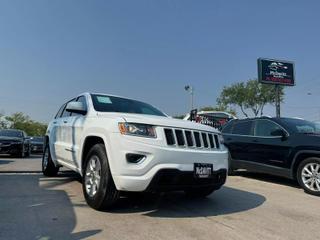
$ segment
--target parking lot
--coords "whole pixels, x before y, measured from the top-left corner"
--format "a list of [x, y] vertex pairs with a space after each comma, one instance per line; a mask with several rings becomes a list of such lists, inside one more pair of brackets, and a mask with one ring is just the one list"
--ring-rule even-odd
[[163, 195], [158, 198], [151, 195], [137, 195], [121, 198], [118, 204], [113, 211], [99, 212], [94, 210], [87, 206], [82, 195], [81, 178], [69, 171], [62, 171], [57, 178], [46, 178], [40, 173], [41, 157], [35, 155], [29, 158], [19, 159], [1, 156], [0, 161], [0, 239], [6, 240], [17, 239], [139, 239], [286, 239], [318, 239], [320, 232], [320, 221], [319, 198], [304, 193], [294, 182], [285, 179], [243, 172], [236, 176], [229, 177], [226, 185], [206, 199], [187, 199], [183, 193], [171, 193]]

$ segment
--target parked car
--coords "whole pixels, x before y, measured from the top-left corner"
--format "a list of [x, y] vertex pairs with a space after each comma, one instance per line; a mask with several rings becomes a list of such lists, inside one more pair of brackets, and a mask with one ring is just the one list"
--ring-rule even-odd
[[42, 164], [43, 173], [47, 176], [55, 176], [62, 165], [79, 173], [83, 176], [83, 193], [88, 204], [95, 209], [100, 209], [112, 206], [119, 197], [120, 192], [125, 191], [139, 192], [152, 191], [184, 190], [187, 194], [198, 196], [206, 196], [218, 189], [225, 183], [228, 164], [228, 151], [221, 142], [222, 138], [221, 134], [211, 127], [187, 121], [170, 118], [165, 114], [149, 104], [134, 100], [110, 95], [84, 93], [62, 105], [55, 117], [49, 124], [45, 138], [45, 147]]
[[42, 136], [32, 136], [34, 137], [30, 137], [31, 147], [31, 152], [34, 153], [43, 153], [44, 145], [44, 137]]
[[305, 120], [293, 118], [270, 118], [264, 117], [260, 118], [237, 120], [233, 120], [226, 125], [222, 131], [225, 143], [230, 152], [230, 171], [238, 169], [246, 169], [251, 171], [262, 172], [286, 177], [292, 179], [296, 179], [304, 190], [308, 193], [320, 196], [320, 132], [314, 123]]
[[193, 110], [184, 117], [184, 120], [192, 121], [206, 125], [216, 128], [220, 130], [227, 122], [236, 118], [235, 116], [229, 113], [221, 111], [199, 111], [199, 112], [195, 110]]
[[30, 152], [31, 150], [30, 145], [30, 141], [27, 137], [27, 134], [23, 131], [14, 129], [11, 129], [7, 130], [0, 130], [0, 154], [9, 154], [13, 156], [20, 157], [25, 157], [30, 156]]

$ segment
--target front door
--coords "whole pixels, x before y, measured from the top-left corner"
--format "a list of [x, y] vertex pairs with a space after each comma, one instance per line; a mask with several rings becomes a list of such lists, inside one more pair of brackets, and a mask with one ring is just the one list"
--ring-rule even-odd
[[273, 166], [280, 167], [286, 167], [286, 161], [289, 155], [291, 150], [290, 143], [290, 138], [281, 136], [281, 134], [276, 134], [282, 131], [285, 131], [281, 126], [274, 122], [270, 120], [264, 119], [255, 119], [254, 133], [254, 137], [252, 140], [252, 153], [251, 157], [252, 157], [251, 161], [257, 162]]

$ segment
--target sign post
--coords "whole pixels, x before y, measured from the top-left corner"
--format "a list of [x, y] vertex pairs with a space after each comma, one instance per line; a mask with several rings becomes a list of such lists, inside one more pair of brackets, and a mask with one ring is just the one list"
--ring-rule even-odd
[[267, 84], [271, 84], [275, 85], [275, 89], [276, 95], [275, 97], [276, 101], [276, 116], [279, 117], [281, 116], [280, 111], [280, 101], [281, 103], [280, 94], [280, 85], [287, 86], [294, 86], [295, 82], [294, 63], [290, 61], [277, 60], [273, 59], [269, 59], [259, 58], [258, 61], [258, 79], [260, 83]]

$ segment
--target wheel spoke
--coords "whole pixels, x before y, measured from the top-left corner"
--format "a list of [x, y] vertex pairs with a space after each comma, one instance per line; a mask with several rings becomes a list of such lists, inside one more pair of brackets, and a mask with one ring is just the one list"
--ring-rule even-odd
[[305, 177], [311, 177], [312, 175], [313, 174], [306, 173], [302, 173], [302, 176]]
[[312, 175], [312, 173], [306, 166], [304, 169], [305, 173], [306, 172], [311, 175]]

